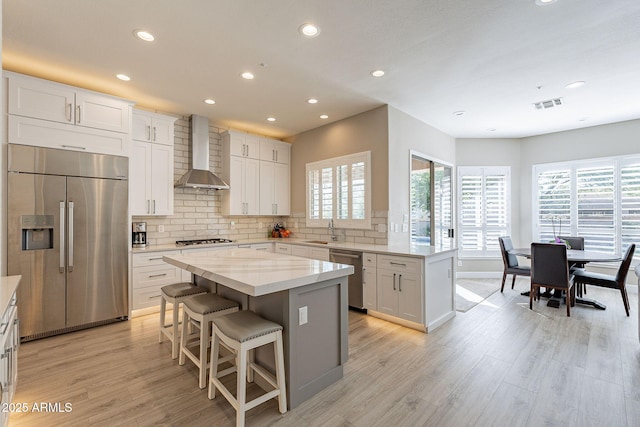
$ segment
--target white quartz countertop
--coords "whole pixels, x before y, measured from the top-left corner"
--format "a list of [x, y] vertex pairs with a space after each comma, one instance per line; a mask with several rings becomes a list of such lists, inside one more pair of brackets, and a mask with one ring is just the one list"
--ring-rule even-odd
[[204, 245], [178, 246], [174, 244], [158, 245], [154, 245], [143, 248], [136, 248], [132, 249], [132, 253], [139, 253], [163, 251], [176, 250], [186, 250], [213, 247], [218, 248], [249, 244], [272, 243], [278, 243], [302, 245], [309, 246], [352, 250], [356, 251], [396, 255], [417, 257], [424, 258], [444, 253], [457, 251], [457, 248], [444, 248], [432, 246], [415, 244], [411, 243], [390, 245], [379, 245], [348, 242], [340, 242], [314, 243], [300, 239], [286, 238], [272, 239], [274, 238], [266, 238], [237, 241], [230, 243], [224, 243]]
[[11, 299], [17, 288], [21, 279], [21, 275], [17, 275], [13, 276], [2, 276], [0, 283], [0, 315], [5, 312], [11, 301]]
[[168, 263], [251, 296], [259, 296], [295, 288], [326, 280], [347, 276], [355, 272], [353, 266], [299, 257], [241, 248], [218, 250], [213, 258], [210, 254], [196, 252], [189, 254], [163, 256], [163, 260]]

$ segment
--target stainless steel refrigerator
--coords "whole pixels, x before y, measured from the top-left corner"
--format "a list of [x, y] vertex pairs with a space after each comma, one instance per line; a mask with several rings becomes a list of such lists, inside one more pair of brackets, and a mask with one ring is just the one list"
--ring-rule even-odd
[[18, 291], [18, 310], [23, 341], [39, 338], [125, 319], [128, 314], [128, 158], [122, 157], [8, 144], [8, 246], [7, 250], [8, 273], [23, 275]]

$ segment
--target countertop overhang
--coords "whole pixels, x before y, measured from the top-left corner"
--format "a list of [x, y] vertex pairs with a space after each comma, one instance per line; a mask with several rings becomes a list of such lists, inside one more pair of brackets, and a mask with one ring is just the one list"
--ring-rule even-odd
[[179, 255], [163, 256], [163, 260], [168, 263], [251, 296], [259, 296], [295, 288], [322, 281], [344, 277], [354, 273], [354, 266], [299, 257], [241, 248], [217, 250], [214, 257], [204, 252], [197, 252]]

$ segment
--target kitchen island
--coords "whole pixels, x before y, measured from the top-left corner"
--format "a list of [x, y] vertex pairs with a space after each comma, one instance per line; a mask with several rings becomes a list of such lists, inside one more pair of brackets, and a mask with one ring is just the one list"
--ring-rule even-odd
[[[288, 408], [294, 408], [343, 376], [343, 366], [348, 357], [348, 322], [347, 277], [354, 272], [352, 266], [255, 250], [237, 248], [216, 251], [215, 255], [204, 252], [163, 257], [164, 261], [194, 274], [198, 282], [209, 286], [212, 291], [240, 303], [243, 309], [253, 311], [265, 318], [281, 324], [283, 329]], [[268, 349], [257, 349], [256, 358], [261, 364], [274, 371], [273, 352]]]

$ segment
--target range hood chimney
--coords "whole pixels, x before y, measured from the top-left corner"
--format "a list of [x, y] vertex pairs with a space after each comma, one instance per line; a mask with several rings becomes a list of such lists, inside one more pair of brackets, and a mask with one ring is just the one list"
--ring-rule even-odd
[[208, 118], [196, 115], [191, 115], [190, 120], [189, 147], [190, 156], [189, 170], [175, 183], [174, 187], [179, 188], [199, 188], [206, 189], [225, 190], [229, 189], [229, 185], [213, 173], [209, 171], [209, 133]]

